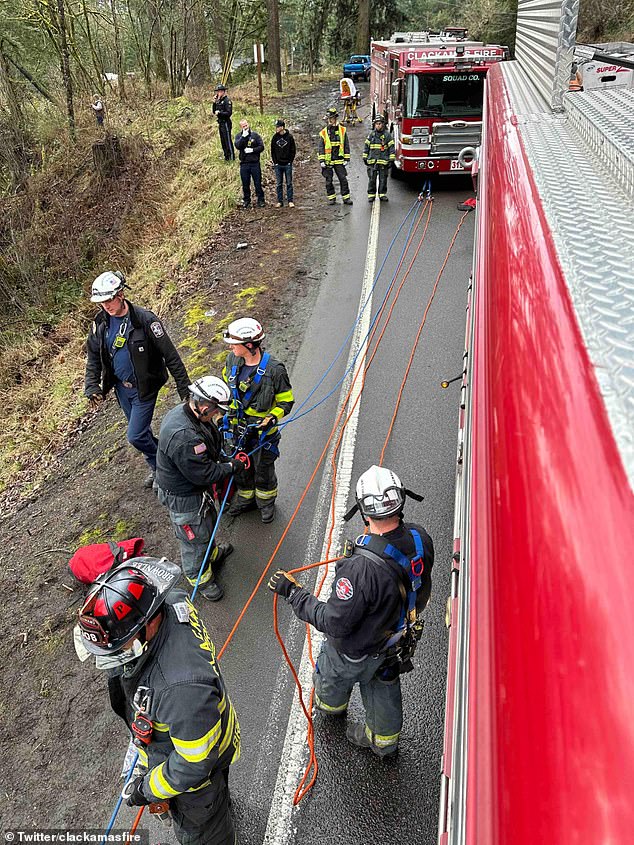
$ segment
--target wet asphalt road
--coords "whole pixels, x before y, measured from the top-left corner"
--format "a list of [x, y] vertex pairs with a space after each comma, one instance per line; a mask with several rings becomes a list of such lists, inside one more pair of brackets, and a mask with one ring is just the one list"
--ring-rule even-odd
[[[441, 390], [440, 381], [460, 373], [464, 343], [466, 289], [471, 266], [473, 220], [468, 218], [459, 236], [427, 318], [385, 459], [408, 487], [426, 496], [423, 504], [408, 502], [406, 518], [422, 523], [434, 539], [436, 554], [432, 600], [427, 610], [425, 632], [415, 658], [415, 672], [403, 677], [404, 728], [397, 760], [383, 761], [346, 743], [344, 721], [316, 718], [316, 748], [320, 769], [316, 785], [293, 814], [284, 841], [312, 845], [397, 845], [414, 842], [432, 845], [436, 840], [445, 689], [447, 636], [443, 613], [448, 592], [452, 535], [458, 387]], [[264, 842], [294, 688], [272, 629], [272, 595], [263, 585], [223, 658], [222, 670], [241, 722], [243, 752], [230, 780], [239, 844], [259, 845]], [[354, 207], [333, 206], [333, 224], [317, 237], [306, 262], [309, 273], [321, 277], [316, 299], [300, 304], [308, 311], [306, 332], [291, 375], [298, 406], [331, 362], [356, 317], [365, 262], [371, 206], [366, 201], [366, 172], [359, 159], [365, 126], [351, 130], [353, 161], [349, 172]], [[411, 347], [437, 274], [461, 215], [455, 205], [470, 194], [470, 179], [460, 177], [437, 185], [428, 235], [396, 306], [380, 350], [370, 370], [362, 400], [354, 457], [352, 480], [378, 460]], [[259, 577], [314, 468], [336, 414], [340, 396], [338, 387], [330, 399], [284, 432], [278, 470], [280, 489], [276, 522], [264, 527], [256, 514], [248, 514], [219, 533], [232, 539], [236, 549], [221, 577], [227, 594], [218, 605], [205, 605], [202, 613], [219, 648]], [[330, 492], [319, 473], [272, 567], [290, 568], [320, 559]], [[389, 203], [381, 205], [377, 270], [405, 214], [415, 202], [420, 185], [415, 181], [389, 180]], [[304, 628], [281, 602], [280, 627], [293, 661], [299, 662], [304, 641]], [[406, 238], [403, 230], [381, 274], [372, 304], [376, 312], [395, 269]], [[342, 375], [348, 358], [347, 348], [310, 404], [324, 395]], [[149, 842], [168, 842], [172, 837], [153, 822]], [[356, 693], [347, 718], [363, 721], [363, 711]], [[349, 525], [346, 536], [354, 537], [363, 528], [358, 517]], [[293, 792], [298, 782], [290, 778], [286, 789]], [[131, 818], [124, 810], [121, 822]], [[274, 337], [268, 347], [275, 353]]]

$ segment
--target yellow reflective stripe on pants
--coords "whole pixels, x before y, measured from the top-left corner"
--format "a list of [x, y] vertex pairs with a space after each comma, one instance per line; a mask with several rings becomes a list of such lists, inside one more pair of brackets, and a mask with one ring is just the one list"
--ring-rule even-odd
[[247, 489], [239, 488], [237, 494], [239, 498], [246, 500], [252, 500], [255, 496], [255, 489]]
[[365, 733], [367, 737], [371, 742], [378, 747], [384, 748], [398, 743], [400, 735], [400, 732], [392, 735], [385, 735], [385, 736], [374, 733], [365, 724]]
[[[209, 565], [207, 565], [198, 582], [200, 586], [208, 582], [212, 579], [212, 571]], [[186, 576], [186, 579], [190, 585], [195, 586], [197, 580], [197, 576], [193, 578]], [[214, 549], [215, 556], [217, 556], [216, 546]], [[212, 552], [212, 555], [210, 555], [210, 559], [214, 556]]]
[[167, 781], [163, 774], [163, 768], [165, 764], [162, 763], [157, 767], [151, 770], [149, 777], [149, 788], [153, 795], [160, 799], [165, 799], [173, 797], [180, 794], [177, 790], [173, 789]]
[[336, 706], [332, 706], [326, 703], [315, 693], [314, 698], [316, 706], [321, 710], [325, 712], [332, 713], [342, 713], [348, 708], [348, 704], [347, 700], [344, 704]]
[[220, 718], [215, 725], [203, 736], [194, 740], [181, 740], [171, 735], [171, 739], [175, 749], [179, 755], [189, 762], [199, 762], [207, 758], [217, 743], [222, 733], [222, 726]]
[[275, 489], [264, 491], [256, 488], [255, 493], [257, 499], [264, 500], [273, 499], [277, 497], [278, 493], [278, 488], [273, 488]]

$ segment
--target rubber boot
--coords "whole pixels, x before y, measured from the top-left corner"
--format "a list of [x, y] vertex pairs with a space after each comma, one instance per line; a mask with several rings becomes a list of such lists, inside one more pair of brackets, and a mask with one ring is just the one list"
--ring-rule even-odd
[[231, 543], [217, 544], [217, 554], [212, 564], [213, 570], [217, 573], [219, 569], [223, 566], [229, 556], [235, 550]]
[[253, 510], [257, 507], [256, 503], [254, 499], [247, 500], [241, 499], [239, 495], [236, 495], [226, 512], [227, 516], [235, 517], [243, 513]]
[[198, 591], [201, 596], [207, 600], [214, 602], [221, 600], [223, 598], [224, 592], [218, 583], [214, 580], [210, 580]]
[[273, 521], [275, 514], [275, 502], [270, 502], [260, 508], [260, 513], [261, 519], [263, 523], [267, 524]]

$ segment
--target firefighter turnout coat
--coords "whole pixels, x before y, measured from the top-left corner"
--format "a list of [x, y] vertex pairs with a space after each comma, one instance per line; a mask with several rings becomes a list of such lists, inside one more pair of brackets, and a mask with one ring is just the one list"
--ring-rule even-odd
[[[129, 308], [129, 319], [132, 327], [128, 340], [129, 349], [139, 400], [144, 401], [155, 395], [168, 379], [168, 369], [174, 378], [181, 399], [188, 396], [189, 378], [185, 367], [173, 343], [159, 318], [151, 311], [132, 304], [126, 300]], [[105, 396], [116, 382], [108, 341], [109, 315], [102, 309], [94, 319], [87, 342], [87, 359], [85, 381], [85, 395], [89, 398], [96, 393]]]
[[164, 605], [164, 618], [146, 653], [129, 669], [124, 666], [122, 674], [109, 678], [109, 686], [113, 709], [130, 725], [140, 709], [145, 708], [145, 716], [151, 720], [153, 729], [149, 744], [139, 749], [140, 759], [149, 769], [141, 787], [146, 797], [155, 801], [174, 798], [183, 793], [194, 793], [209, 785], [211, 777], [237, 760], [240, 755], [240, 731], [237, 716], [228, 695], [216, 658], [215, 647], [203, 622], [184, 591], [174, 589]]
[[319, 142], [318, 157], [320, 162], [324, 162], [328, 168], [336, 164], [342, 164], [347, 163], [350, 159], [350, 147], [346, 127], [341, 124], [333, 126], [328, 125], [324, 127], [319, 134]]
[[375, 165], [386, 166], [395, 160], [395, 150], [394, 141], [390, 132], [386, 130], [379, 132], [374, 128], [365, 140], [364, 150], [362, 157], [367, 166], [371, 166]]
[[[221, 375], [229, 387], [232, 395], [228, 417], [230, 426], [256, 424], [268, 416], [274, 416], [278, 421], [291, 412], [294, 402], [292, 389], [285, 365], [269, 355], [265, 370], [258, 381], [258, 369], [261, 369], [262, 360], [245, 386], [239, 384], [240, 369], [245, 365], [244, 358], [236, 356], [230, 351]], [[277, 428], [270, 428], [267, 432], [269, 436], [275, 432]], [[242, 399], [248, 394], [248, 403], [244, 406]], [[242, 398], [237, 398], [236, 393]]]

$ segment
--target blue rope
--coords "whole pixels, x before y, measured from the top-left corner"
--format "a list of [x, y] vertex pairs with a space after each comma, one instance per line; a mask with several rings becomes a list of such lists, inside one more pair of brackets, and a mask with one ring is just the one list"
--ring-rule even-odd
[[[388, 257], [399, 235], [413, 211], [417, 208], [422, 208], [421, 203], [417, 201], [410, 209], [400, 225], [385, 254], [368, 295], [343, 343], [330, 364], [320, 379], [289, 419], [278, 424], [278, 430], [307, 415], [329, 399], [353, 369], [360, 354], [387, 300], [392, 283], [396, 276], [396, 270], [391, 279], [385, 295], [356, 354], [341, 378], [326, 395], [303, 413], [299, 412], [322, 384], [345, 349], [369, 302], [378, 282]], [[202, 575], [213, 547], [214, 541], [233, 481], [230, 477], [218, 514], [191, 596], [191, 601], [195, 599]], [[100, 845], [104, 845], [112, 829], [124, 798], [120, 794]], [[416, 221], [415, 214], [409, 228], [403, 249], [399, 257], [398, 266], [406, 251], [409, 238]], [[126, 777], [122, 791], [130, 780], [139, 757], [137, 752]], [[264, 447], [260, 442], [248, 455], [251, 456]], [[240, 449], [239, 444], [233, 452], [234, 456]]]

